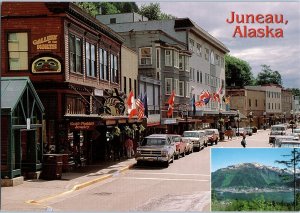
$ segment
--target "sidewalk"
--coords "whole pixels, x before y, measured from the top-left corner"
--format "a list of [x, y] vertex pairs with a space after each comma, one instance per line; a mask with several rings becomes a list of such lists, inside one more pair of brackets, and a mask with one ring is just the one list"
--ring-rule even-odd
[[52, 211], [44, 204], [49, 200], [68, 194], [104, 180], [127, 170], [131, 168], [136, 163], [135, 159], [128, 159], [118, 162], [109, 162], [96, 165], [88, 165], [85, 167], [76, 169], [75, 171], [62, 174], [62, 180], [26, 180], [23, 184], [13, 187], [1, 187], [1, 211]]

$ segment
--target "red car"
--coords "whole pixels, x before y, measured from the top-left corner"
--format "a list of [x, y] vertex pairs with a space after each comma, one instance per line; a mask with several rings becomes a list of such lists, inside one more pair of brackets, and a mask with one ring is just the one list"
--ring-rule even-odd
[[176, 149], [175, 158], [178, 159], [180, 158], [180, 156], [184, 157], [186, 152], [187, 152], [186, 147], [186, 143], [183, 141], [181, 136], [179, 135], [172, 135], [170, 136], [172, 139], [174, 143], [175, 141]]

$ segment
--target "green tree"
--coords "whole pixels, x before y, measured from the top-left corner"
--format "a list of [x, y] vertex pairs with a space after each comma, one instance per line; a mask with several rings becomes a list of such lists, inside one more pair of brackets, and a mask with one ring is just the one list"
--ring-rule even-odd
[[150, 3], [149, 5], [143, 4], [140, 9], [139, 14], [144, 16], [148, 18], [150, 20], [162, 20], [175, 18], [175, 16], [168, 14], [162, 12], [159, 3]]
[[273, 71], [270, 67], [270, 66], [264, 64], [260, 66], [262, 67], [262, 69], [260, 73], [259, 73], [257, 77], [256, 82], [257, 85], [270, 84], [275, 84], [282, 85], [282, 79], [280, 73], [277, 71]]
[[235, 86], [242, 87], [248, 85], [253, 85], [254, 83], [254, 79], [253, 75], [251, 71], [251, 67], [247, 62], [235, 57], [234, 57], [227, 54], [225, 56], [225, 69], [226, 85], [229, 86]]
[[300, 89], [298, 88], [292, 88], [289, 90], [291, 90], [293, 95], [296, 96], [300, 96]]

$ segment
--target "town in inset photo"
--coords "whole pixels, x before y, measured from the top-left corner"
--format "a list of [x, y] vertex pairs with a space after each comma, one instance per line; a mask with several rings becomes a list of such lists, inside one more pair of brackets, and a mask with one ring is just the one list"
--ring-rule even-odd
[[240, 148], [213, 148], [211, 151], [211, 188], [212, 192], [211, 211], [300, 211], [300, 149], [294, 148], [283, 148], [279, 149], [261, 148], [244, 149]]

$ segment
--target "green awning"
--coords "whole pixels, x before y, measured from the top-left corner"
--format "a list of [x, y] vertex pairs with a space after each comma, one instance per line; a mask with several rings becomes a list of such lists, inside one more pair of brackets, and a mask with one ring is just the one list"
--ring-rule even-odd
[[1, 110], [6, 109], [7, 109], [12, 112], [16, 107], [27, 88], [30, 91], [34, 98], [38, 106], [43, 113], [44, 109], [44, 108], [29, 78], [30, 77], [1, 77]]

